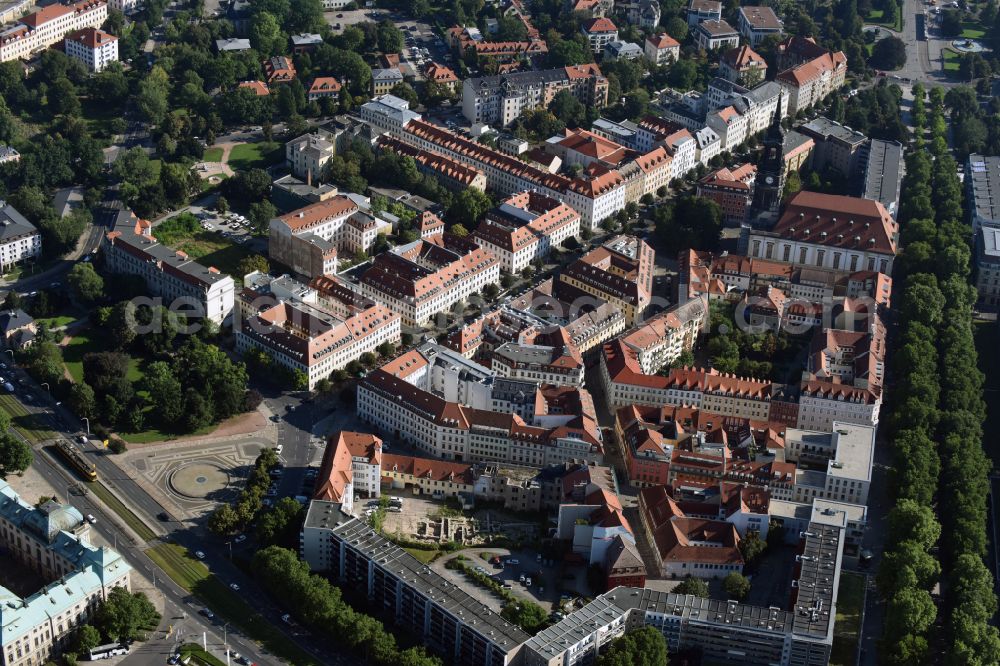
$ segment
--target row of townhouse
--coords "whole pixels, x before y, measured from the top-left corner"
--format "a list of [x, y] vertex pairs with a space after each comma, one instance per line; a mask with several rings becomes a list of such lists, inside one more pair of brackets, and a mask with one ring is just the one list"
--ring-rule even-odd
[[511, 196], [495, 208], [488, 212], [474, 232], [475, 240], [498, 257], [502, 269], [510, 273], [518, 273], [536, 260], [544, 260], [554, 248], [559, 247], [566, 239], [578, 236], [580, 232], [580, 214], [564, 203], [535, 192], [522, 192]]
[[644, 374], [636, 352], [619, 340], [604, 345], [600, 373], [609, 408], [615, 408], [631, 404], [654, 405], [689, 405], [728, 417], [735, 417], [767, 422], [771, 421], [810, 430], [830, 431], [835, 422], [874, 426], [878, 423], [882, 397], [881, 387], [862, 387], [841, 383], [837, 377], [820, 380], [811, 375], [796, 386], [785, 386], [751, 378], [743, 378], [710, 370], [691, 368], [672, 369], [666, 377]]
[[707, 298], [700, 297], [688, 300], [646, 320], [640, 325], [630, 330], [619, 338], [622, 343], [636, 353], [641, 368], [645, 374], [654, 374], [662, 368], [674, 362], [683, 352], [692, 350], [700, 333], [708, 322], [709, 311]]
[[[357, 409], [359, 417], [389, 436], [411, 442], [428, 455], [452, 461], [491, 461], [538, 467], [578, 460], [600, 463], [603, 456], [603, 445], [589, 395], [582, 389], [568, 389], [582, 392], [577, 402], [553, 399], [545, 405], [559, 405], [559, 411], [569, 405], [569, 413], [551, 413], [548, 407], [540, 408], [537, 397], [522, 389], [532, 401], [529, 412], [518, 410], [507, 390], [501, 390], [495, 373], [446, 348], [427, 343], [398, 357], [367, 376], [359, 383]], [[520, 411], [531, 418], [524, 419], [514, 411]]]
[[131, 211], [120, 211], [113, 229], [104, 236], [102, 248], [106, 269], [112, 273], [136, 275], [144, 279], [148, 295], [162, 299], [162, 305], [184, 315], [195, 318], [206, 318], [220, 325], [231, 315], [235, 302], [235, 285], [233, 279], [213, 267], [206, 266], [190, 259], [186, 253], [163, 246], [153, 236], [151, 223], [137, 218]]
[[0, 30], [0, 62], [27, 58], [37, 50], [62, 42], [64, 37], [70, 33], [87, 28], [99, 28], [108, 17], [108, 4], [102, 0], [84, 0], [80, 2], [68, 4], [52, 4], [17, 19], [13, 24]]
[[626, 204], [624, 179], [616, 169], [600, 169], [584, 177], [570, 178], [549, 172], [448, 130], [422, 120], [420, 115], [409, 110], [407, 102], [386, 95], [362, 106], [361, 116], [374, 130], [387, 133], [418, 148], [439, 153], [466, 165], [479, 169], [485, 174], [488, 190], [503, 196], [532, 190], [566, 203], [581, 214], [581, 228], [593, 230], [605, 219], [624, 209]]
[[412, 157], [419, 173], [432, 175], [444, 186], [451, 190], [460, 191], [467, 189], [475, 189], [484, 192], [487, 184], [485, 175], [481, 170], [461, 163], [437, 152], [418, 149], [395, 138], [384, 135], [377, 140], [377, 148], [382, 151], [387, 151], [397, 155]]
[[275, 278], [257, 272], [244, 277], [245, 288], [239, 294], [239, 318], [233, 324], [237, 351], [244, 354], [253, 349], [264, 351], [280, 366], [304, 373], [308, 379], [308, 388], [312, 389], [318, 382], [366, 353], [373, 353], [384, 343], [399, 344], [401, 337], [401, 318], [384, 306], [373, 302], [349, 303], [340, 300], [341, 294], [335, 287], [327, 287], [335, 278], [318, 278], [309, 287], [287, 276]]
[[774, 80], [786, 91], [789, 98], [788, 109], [789, 115], [794, 115], [813, 106], [844, 85], [847, 71], [847, 57], [842, 51], [832, 52], [818, 45], [814, 38], [790, 36], [777, 46], [779, 72]]
[[642, 321], [653, 296], [652, 288], [655, 253], [650, 246], [637, 237], [621, 235], [613, 238], [573, 262], [560, 273], [556, 289], [561, 300], [571, 302], [587, 297], [614, 305], [624, 314], [626, 325], [633, 326]]
[[445, 233], [430, 236], [405, 245], [397, 246], [377, 256], [361, 278], [361, 290], [364, 295], [400, 314], [405, 325], [420, 326], [429, 322], [432, 316], [445, 312], [454, 304], [465, 300], [475, 294], [480, 294], [487, 285], [497, 283], [500, 275], [500, 262], [494, 254], [471, 239]]

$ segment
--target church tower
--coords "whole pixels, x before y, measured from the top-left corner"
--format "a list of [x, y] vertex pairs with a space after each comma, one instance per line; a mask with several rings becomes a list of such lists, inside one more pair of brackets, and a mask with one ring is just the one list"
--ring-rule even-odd
[[763, 141], [763, 152], [757, 167], [751, 211], [751, 221], [770, 219], [776, 218], [780, 204], [785, 180], [784, 176], [783, 151], [785, 132], [781, 125], [781, 110], [783, 101], [783, 95], [779, 100], [774, 116]]

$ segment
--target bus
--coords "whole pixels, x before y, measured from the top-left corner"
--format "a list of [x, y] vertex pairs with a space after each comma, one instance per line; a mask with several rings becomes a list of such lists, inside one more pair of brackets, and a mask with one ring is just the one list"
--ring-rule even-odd
[[73, 443], [67, 440], [61, 439], [56, 442], [56, 446], [57, 450], [67, 463], [81, 476], [88, 481], [95, 481], [97, 477], [96, 467], [86, 459], [81, 451], [73, 445]]
[[113, 643], [95, 647], [89, 651], [89, 661], [108, 659], [117, 656], [129, 654], [130, 649], [127, 645], [118, 643]]

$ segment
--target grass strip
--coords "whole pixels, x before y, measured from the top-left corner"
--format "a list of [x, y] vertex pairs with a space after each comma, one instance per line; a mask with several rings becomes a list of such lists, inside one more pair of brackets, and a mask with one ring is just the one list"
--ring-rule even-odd
[[142, 540], [147, 541], [155, 539], [157, 535], [133, 512], [127, 507], [105, 486], [99, 481], [88, 484], [87, 486], [102, 502], [116, 513]]
[[190, 657], [194, 663], [204, 666], [225, 666], [224, 662], [207, 652], [200, 646], [193, 643], [184, 645], [180, 649], [180, 653], [183, 658]]
[[860, 574], [843, 571], [841, 575], [837, 600], [837, 608], [833, 642], [830, 660], [830, 666], [854, 666], [857, 654], [857, 647], [860, 636], [860, 622], [865, 593], [866, 577]]
[[270, 623], [208, 570], [204, 564], [189, 555], [184, 547], [170, 543], [161, 543], [144, 552], [180, 586], [199, 597], [214, 612], [242, 630], [272, 653], [296, 666], [318, 666], [318, 662]]
[[12, 428], [18, 432], [30, 443], [37, 443], [57, 437], [56, 433], [45, 427], [44, 415], [28, 412], [12, 394], [0, 393], [0, 408], [7, 412], [11, 419]]

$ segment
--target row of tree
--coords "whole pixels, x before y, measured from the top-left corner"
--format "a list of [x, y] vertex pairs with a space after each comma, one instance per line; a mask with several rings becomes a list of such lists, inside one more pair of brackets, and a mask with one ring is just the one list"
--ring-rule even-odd
[[384, 666], [439, 666], [442, 662], [437, 658], [427, 654], [422, 647], [400, 648], [394, 636], [386, 630], [382, 622], [373, 617], [354, 610], [342, 597], [341, 590], [324, 577], [310, 572], [308, 564], [299, 559], [294, 550], [272, 546], [259, 551], [254, 555], [252, 567], [257, 580], [274, 597], [279, 599], [304, 626], [320, 635], [334, 635], [339, 637], [340, 644], [357, 653], [368, 662]]
[[877, 579], [879, 591], [887, 603], [882, 650], [886, 663], [905, 664], [926, 663], [931, 653], [929, 639], [939, 613], [930, 592], [941, 582], [944, 631], [940, 637], [941, 648], [955, 664], [991, 663], [1000, 652], [1000, 636], [990, 622], [997, 609], [992, 575], [985, 565], [987, 504], [989, 464], [982, 448], [983, 382], [972, 337], [972, 307], [976, 295], [968, 283], [970, 269], [969, 228], [962, 220], [962, 191], [946, 141], [945, 96], [940, 87], [930, 90], [931, 111], [926, 109], [923, 86], [914, 86], [914, 143], [908, 159], [901, 216], [903, 249], [898, 274], [904, 287], [899, 303], [900, 336], [893, 364], [897, 377], [890, 427], [895, 456], [894, 477], [897, 505], [890, 513], [886, 549]]
[[[272, 448], [264, 448], [258, 456], [240, 495], [233, 504], [225, 503], [219, 506], [209, 518], [208, 527], [212, 532], [221, 537], [227, 537], [243, 530], [252, 522], [262, 508], [265, 495], [271, 483], [270, 473], [279, 463], [276, 450]], [[286, 497], [300, 509], [300, 505], [292, 499]]]

